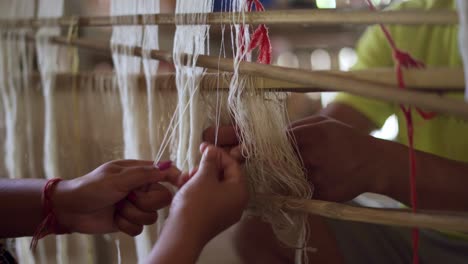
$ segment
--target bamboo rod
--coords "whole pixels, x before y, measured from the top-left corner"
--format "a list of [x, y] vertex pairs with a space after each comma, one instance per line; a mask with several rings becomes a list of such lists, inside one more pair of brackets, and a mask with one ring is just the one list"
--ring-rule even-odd
[[307, 25], [324, 25], [339, 24], [366, 25], [379, 23], [386, 24], [411, 25], [425, 24], [428, 25], [449, 25], [458, 23], [458, 16], [456, 11], [447, 10], [435, 11], [413, 10], [374, 11], [366, 10], [334, 10], [303, 9], [299, 10], [279, 10], [262, 12], [240, 13], [233, 13], [218, 12], [206, 14], [207, 18], [203, 22], [192, 19], [194, 17], [200, 17], [195, 14], [182, 15], [168, 14], [134, 15], [118, 16], [80, 17], [41, 18], [35, 19], [4, 20], [0, 20], [0, 27], [6, 28], [21, 27], [37, 27], [60, 26], [67, 27], [73, 25], [77, 25], [81, 27], [97, 27], [121, 25], [163, 25], [206, 24], [212, 25], [221, 24], [238, 24], [242, 23], [251, 24], [279, 24], [283, 25], [288, 24], [294, 25], [298, 24]]
[[398, 226], [424, 228], [455, 232], [468, 232], [468, 214], [449, 212], [421, 212], [413, 213], [408, 210], [390, 209], [382, 209], [353, 206], [337, 203], [317, 200], [295, 199], [287, 197], [275, 196], [262, 196], [259, 201], [270, 203], [281, 203], [283, 209], [317, 215], [334, 219], [387, 225]]
[[[328, 91], [340, 91], [393, 103], [412, 105], [417, 106], [430, 111], [458, 116], [468, 120], [468, 104], [462, 101], [444, 97], [439, 95], [422, 93], [409, 90], [402, 90], [390, 85], [382, 85], [367, 81], [353, 79], [331, 74], [322, 74], [318, 72], [247, 62], [241, 62], [239, 68], [239, 72], [243, 74], [299, 84], [319, 87]], [[51, 37], [47, 39], [53, 43], [70, 45], [102, 52], [109, 53], [110, 49], [107, 43], [101, 43], [84, 39], [75, 39], [71, 40], [61, 37]], [[197, 59], [196, 64], [197, 66], [229, 72], [233, 72], [234, 68], [232, 59], [222, 58], [204, 55], [200, 55]], [[151, 50], [150, 55], [151, 58], [173, 63], [172, 53], [158, 50]], [[116, 49], [129, 51], [133, 56], [142, 56], [142, 49], [139, 47], [128, 47], [116, 45]], [[189, 56], [185, 56], [182, 60], [187, 60]], [[27, 37], [34, 40], [34, 37]]]
[[[464, 92], [465, 88], [464, 71], [460, 68], [428, 68], [426, 69], [404, 69], [403, 72], [407, 88], [413, 89], [424, 92], [446, 92], [450, 91], [457, 92]], [[394, 68], [376, 68], [372, 69], [351, 71], [320, 71], [319, 73], [342, 77], [348, 79], [353, 79], [359, 81], [366, 81], [382, 85], [397, 87], [398, 83]]]
[[[433, 68], [429, 69], [410, 69], [404, 71], [405, 79], [408, 88], [427, 93], [439, 93], [446, 92], [463, 93], [465, 84], [462, 69], [439, 68]], [[396, 86], [397, 82], [393, 68], [362, 70], [346, 72], [334, 71], [320, 71], [319, 74], [324, 74], [337, 75], [343, 77], [366, 81], [370, 81], [380, 85], [389, 85]], [[300, 93], [319, 92], [327, 91], [317, 86], [313, 86], [300, 84], [260, 77], [253, 77], [252, 80], [256, 88], [271, 91], [296, 92]], [[219, 73], [208, 73], [203, 76], [200, 85], [201, 89], [209, 89], [215, 86], [220, 89], [229, 89], [230, 80], [232, 75], [224, 73], [220, 78]], [[84, 80], [94, 77], [93, 72], [77, 74], [63, 73], [57, 75], [57, 82], [65, 84], [70, 83], [73, 79]], [[156, 84], [156, 89], [167, 86], [170, 87], [175, 87], [175, 75], [171, 73], [157, 75], [153, 77]], [[142, 89], [146, 89], [145, 76], [139, 73], [135, 78], [138, 78]], [[113, 78], [114, 72], [108, 73], [99, 73], [99, 77], [108, 78]], [[37, 81], [38, 75], [32, 77]]]

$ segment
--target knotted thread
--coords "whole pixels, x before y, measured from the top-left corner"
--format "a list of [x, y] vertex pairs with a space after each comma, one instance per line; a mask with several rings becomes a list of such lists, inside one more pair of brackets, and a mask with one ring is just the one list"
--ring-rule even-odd
[[[398, 84], [400, 89], [406, 89], [402, 68], [425, 68], [425, 64], [422, 62], [415, 59], [408, 53], [397, 48], [395, 42], [387, 28], [384, 25], [380, 24], [379, 25], [384, 35], [392, 50]], [[416, 173], [416, 167], [414, 143], [414, 129], [412, 115], [412, 107], [400, 104], [400, 108], [404, 115], [407, 127], [407, 132], [409, 151], [410, 175], [409, 173], [410, 189], [410, 196], [412, 211], [416, 213], [417, 207]], [[412, 232], [413, 260], [413, 264], [419, 263], [419, 256], [418, 252], [419, 244], [419, 230], [413, 227]], [[426, 112], [416, 107], [416, 110], [424, 120], [429, 120], [435, 117], [437, 113], [431, 112]], [[365, 0], [372, 11], [376, 10], [374, 6], [370, 0]]]
[[69, 234], [70, 232], [61, 226], [57, 219], [56, 213], [53, 206], [52, 195], [54, 188], [62, 179], [60, 178], [55, 178], [48, 180], [44, 187], [42, 195], [43, 212], [44, 218], [36, 230], [31, 241], [30, 249], [34, 251], [36, 247], [39, 240], [40, 239], [50, 234]]
[[[271, 64], [271, 60], [272, 48], [270, 39], [268, 33], [268, 29], [265, 24], [260, 24], [254, 31], [251, 36], [251, 40], [247, 49], [247, 54], [257, 48], [259, 49], [257, 60], [258, 63], [267, 64]], [[263, 4], [258, 0], [247, 0], [248, 12], [252, 12], [254, 7], [257, 12], [261, 12], [265, 11]], [[241, 33], [239, 42], [240, 44], [239, 49], [241, 50], [241, 54], [244, 54], [245, 44], [245, 36]], [[242, 24], [241, 28], [241, 32], [245, 32]]]

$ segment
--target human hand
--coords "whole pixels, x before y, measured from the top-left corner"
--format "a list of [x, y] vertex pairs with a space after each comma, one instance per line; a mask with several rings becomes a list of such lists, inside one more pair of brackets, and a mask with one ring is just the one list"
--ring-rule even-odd
[[157, 210], [169, 205], [173, 195], [163, 186], [158, 182], [167, 181], [177, 185], [179, 179], [180, 171], [172, 166], [170, 162], [160, 163], [160, 170], [154, 166], [152, 161], [130, 160], [119, 160], [106, 163], [84, 176], [70, 180], [60, 181], [53, 192], [53, 202], [58, 221], [62, 227], [69, 231], [92, 234], [107, 233], [121, 231], [132, 236], [138, 235], [142, 230], [144, 225], [153, 224], [157, 219]]
[[239, 146], [238, 132], [236, 131], [236, 127], [232, 125], [227, 125], [225, 126], [221, 126], [217, 128], [215, 127], [210, 127], [206, 129], [203, 133], [203, 140], [211, 144], [215, 144], [220, 147], [224, 149], [232, 157], [236, 160], [243, 162], [244, 158], [241, 151], [241, 146]]
[[361, 133], [338, 121], [322, 116], [313, 116], [291, 124], [289, 131], [295, 139], [298, 147], [298, 153], [302, 158], [310, 180], [314, 186], [314, 198], [340, 202], [348, 201], [365, 192], [383, 193], [387, 185], [387, 181], [380, 172], [384, 166], [385, 158], [385, 149], [382, 145], [386, 142]]
[[240, 165], [236, 160], [221, 149], [204, 143], [200, 148], [203, 154], [199, 168], [194, 174], [182, 187], [177, 193], [172, 202], [170, 212], [169, 221], [177, 221], [181, 219], [189, 219], [193, 231], [206, 242], [235, 223], [240, 220], [243, 211], [248, 202], [248, 193], [245, 176]]

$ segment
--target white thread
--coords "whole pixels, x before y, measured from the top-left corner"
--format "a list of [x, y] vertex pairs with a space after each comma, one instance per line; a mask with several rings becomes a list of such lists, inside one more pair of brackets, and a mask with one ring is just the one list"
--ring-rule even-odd
[[[307, 255], [304, 249], [308, 238], [307, 216], [305, 214], [293, 213], [286, 214], [279, 208], [280, 204], [257, 204], [255, 193], [263, 193], [277, 195], [287, 195], [306, 199], [312, 197], [312, 192], [308, 182], [301, 161], [295, 156], [294, 145], [295, 141], [288, 138], [285, 129], [289, 121], [285, 102], [288, 95], [283, 93], [266, 92], [256, 89], [252, 79], [239, 74], [239, 63], [244, 60], [251, 61], [252, 54], [247, 50], [250, 42], [249, 36], [250, 32], [249, 26], [244, 23], [239, 25], [233, 25], [235, 33], [232, 47], [235, 52], [234, 59], [234, 72], [231, 82], [228, 103], [239, 132], [238, 136], [243, 145], [242, 152], [246, 160], [245, 164], [248, 176], [251, 195], [251, 205], [254, 209], [252, 213], [259, 215], [266, 221], [271, 224], [276, 236], [288, 247], [301, 249], [297, 253], [296, 262], [307, 261]], [[245, 13], [248, 9], [246, 0], [233, 0], [231, 12], [239, 12], [241, 21], [245, 21]], [[239, 48], [243, 46], [243, 51]], [[244, 43], [239, 42], [243, 39]]]
[[115, 244], [117, 252], [117, 259], [118, 257], [117, 263], [120, 264], [122, 263], [121, 252], [120, 241], [121, 240], [117, 238], [113, 241], [115, 241]]
[[[26, 132], [31, 130], [27, 122], [30, 117], [30, 113], [25, 106], [30, 98], [28, 88], [28, 76], [32, 70], [32, 65], [31, 60], [32, 56], [30, 46], [25, 44], [25, 34], [30, 33], [32, 30], [24, 29], [14, 29], [0, 29], [1, 36], [0, 43], [0, 94], [2, 98], [4, 117], [6, 127], [4, 151], [5, 151], [5, 167], [10, 178], [19, 178], [28, 177], [32, 163], [33, 157], [28, 160], [23, 158], [29, 154], [28, 144], [31, 139], [30, 135]], [[34, 17], [34, 9], [29, 0], [18, 0], [3, 3], [4, 12], [0, 15], [2, 19], [7, 18], [13, 19], [30, 18]], [[35, 263], [35, 259], [29, 248], [30, 239], [26, 238], [17, 238], [15, 241], [15, 246], [18, 258], [21, 263]]]
[[468, 101], [468, 2], [465, 0], [457, 0], [457, 6], [459, 17], [459, 42], [458, 40], [460, 52], [462, 56], [463, 60], [465, 77], [465, 101]]

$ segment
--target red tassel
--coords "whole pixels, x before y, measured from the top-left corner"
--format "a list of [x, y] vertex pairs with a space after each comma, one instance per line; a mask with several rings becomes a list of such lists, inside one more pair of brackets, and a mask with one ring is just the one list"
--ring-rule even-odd
[[[251, 37], [251, 40], [247, 51], [250, 52], [257, 48], [259, 49], [257, 61], [258, 63], [267, 64], [271, 64], [271, 58], [272, 50], [271, 43], [268, 32], [268, 29], [265, 24], [260, 24], [254, 31]], [[258, 0], [248, 0], [248, 12], [252, 12], [254, 5], [257, 12], [263, 12], [265, 9], [261, 2]], [[240, 42], [242, 47], [241, 51], [243, 51], [244, 42]], [[242, 40], [244, 40], [244, 38], [241, 34]]]

